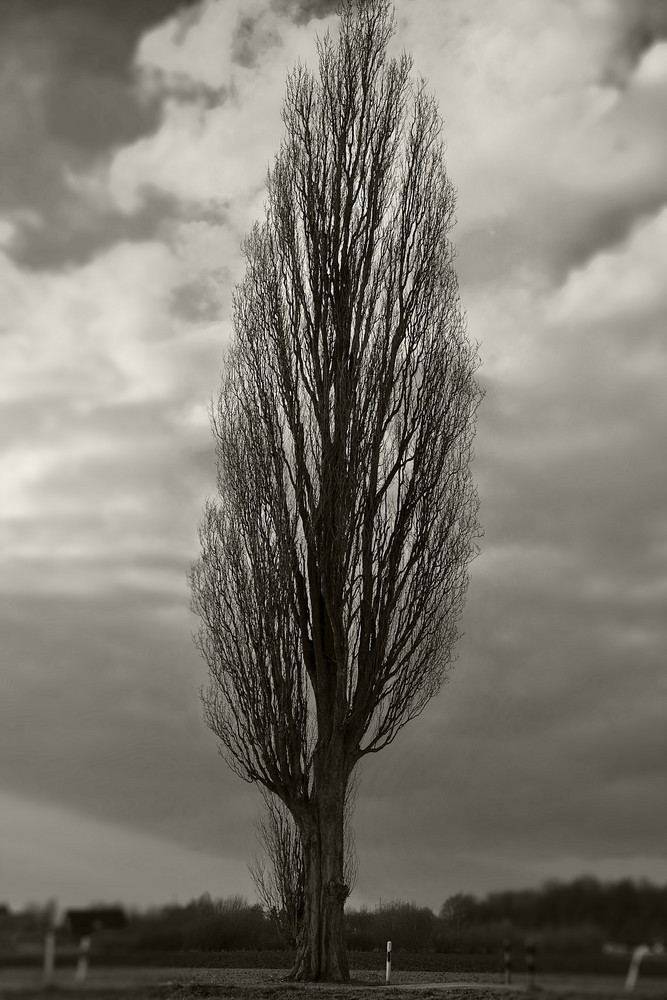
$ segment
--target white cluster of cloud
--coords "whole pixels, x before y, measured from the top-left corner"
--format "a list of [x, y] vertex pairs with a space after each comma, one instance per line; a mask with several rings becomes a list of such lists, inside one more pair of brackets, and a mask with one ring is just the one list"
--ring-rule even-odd
[[[204, 3], [196, 20], [189, 15], [179, 15], [144, 37], [137, 54], [137, 63], [145, 88], [163, 87], [169, 95], [164, 102], [162, 123], [157, 133], [119, 151], [108, 167], [107, 184], [112, 195], [123, 209], [131, 212], [146, 189], [156, 186], [186, 203], [224, 206], [227, 228], [232, 224], [234, 235], [242, 235], [261, 212], [266, 171], [272, 162], [282, 131], [280, 112], [284, 92], [286, 68], [301, 60], [312, 63], [316, 59], [315, 38], [311, 25], [297, 26], [279, 15], [266, 0]], [[236, 245], [228, 250], [230, 257], [238, 253]]]
[[[193, 383], [199, 388], [197, 367], [214, 342], [209, 326], [193, 330], [186, 346], [185, 332], [172, 318], [171, 299], [182, 278], [175, 252], [162, 242], [116, 244], [83, 266], [56, 273], [30, 273], [18, 267], [7, 255], [0, 259], [0, 306], [6, 327], [0, 383], [5, 406], [11, 417], [3, 436], [10, 436], [3, 479], [0, 535], [12, 572], [3, 586], [31, 588], [84, 589], [91, 584], [91, 569], [110, 558], [129, 565], [163, 550], [166, 511], [158, 484], [168, 476], [169, 438], [193, 405]], [[107, 585], [113, 585], [113, 574], [105, 575]]]
[[645, 52], [636, 70], [634, 79], [637, 85], [659, 89], [664, 88], [667, 78], [667, 42], [662, 41], [654, 44]]
[[167, 395], [174, 388], [169, 373], [161, 368], [160, 354], [150, 347], [169, 341], [172, 329], [168, 303], [178, 280], [178, 264], [172, 252], [162, 243], [117, 244], [84, 266], [59, 274], [33, 274], [20, 269], [6, 257], [2, 261], [2, 310], [8, 333], [5, 362], [2, 373], [4, 399], [21, 399], [30, 393], [72, 401], [81, 407], [124, 403]]
[[556, 297], [554, 313], [557, 320], [582, 324], [600, 320], [630, 321], [637, 315], [645, 317], [658, 310], [664, 310], [667, 284], [667, 206], [645, 220], [641, 220], [622, 245], [601, 252], [583, 266], [571, 272]]
[[578, 4], [561, 0], [548, 6], [543, 3], [457, 0], [447, 5], [421, 0], [398, 7], [401, 29], [400, 41], [414, 54], [416, 67], [436, 90], [446, 124], [452, 172], [461, 193], [462, 225], [485, 224], [511, 213], [519, 213], [548, 187], [582, 179], [591, 165], [577, 147], [596, 118], [605, 111], [613, 97], [600, 82], [600, 69], [614, 45], [615, 32], [610, 3]]

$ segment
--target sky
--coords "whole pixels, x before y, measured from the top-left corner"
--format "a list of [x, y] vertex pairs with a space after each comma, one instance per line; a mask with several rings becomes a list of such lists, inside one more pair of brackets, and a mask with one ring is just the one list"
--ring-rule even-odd
[[[280, 113], [286, 73], [298, 58], [313, 65], [316, 35], [335, 28], [334, 4], [324, 0], [133, 0], [0, 0], [0, 553], [0, 898], [14, 906], [55, 897], [62, 906], [118, 901], [144, 906], [238, 893], [255, 898], [246, 865], [253, 852], [260, 794], [228, 771], [201, 719], [199, 694], [206, 670], [193, 644], [186, 572], [197, 554], [197, 523], [216, 476], [208, 413], [230, 332], [230, 293], [244, 271], [239, 242], [263, 210], [265, 176], [282, 135]], [[485, 398], [479, 414], [474, 466], [485, 533], [474, 563], [457, 663], [441, 693], [389, 748], [363, 765], [355, 819], [359, 872], [353, 905], [403, 898], [437, 909], [454, 892], [484, 893], [582, 875], [667, 881], [667, 670], [667, 475], [664, 455], [667, 418], [667, 5], [655, 0], [397, 0], [394, 52], [406, 47], [437, 98], [444, 119], [449, 173], [458, 190], [457, 262], [470, 336], [480, 344]]]

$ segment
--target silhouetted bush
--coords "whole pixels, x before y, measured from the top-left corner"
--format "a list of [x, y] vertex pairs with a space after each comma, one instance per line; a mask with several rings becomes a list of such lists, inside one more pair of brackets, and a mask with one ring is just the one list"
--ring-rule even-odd
[[352, 951], [359, 951], [364, 952], [379, 949], [384, 950], [386, 942], [379, 940], [375, 914], [365, 907], [358, 909], [349, 909], [345, 911], [345, 920], [347, 936], [348, 949]]
[[213, 900], [208, 894], [187, 906], [184, 933], [184, 947], [190, 949], [209, 950], [213, 951], [252, 948], [276, 947], [276, 934], [259, 905], [250, 905], [243, 897], [235, 896], [225, 899]]
[[243, 897], [235, 896], [224, 899], [215, 899], [206, 894], [184, 906], [169, 906], [142, 914], [136, 913], [130, 915], [127, 930], [124, 934], [123, 950], [135, 948], [143, 952], [158, 952], [188, 950], [211, 951], [250, 949], [280, 949], [284, 946], [274, 926], [257, 904], [249, 904]]
[[390, 939], [395, 949], [413, 952], [420, 952], [432, 950], [436, 919], [433, 911], [426, 907], [420, 907], [413, 903], [398, 900], [380, 904], [374, 911], [376, 932], [382, 943]]
[[440, 917], [434, 937], [434, 949], [441, 954], [448, 954], [479, 955], [500, 953], [506, 940], [510, 940], [514, 946], [523, 945], [525, 935], [519, 930], [514, 928], [508, 921], [499, 921], [478, 926], [470, 926], [451, 929], [447, 922]]

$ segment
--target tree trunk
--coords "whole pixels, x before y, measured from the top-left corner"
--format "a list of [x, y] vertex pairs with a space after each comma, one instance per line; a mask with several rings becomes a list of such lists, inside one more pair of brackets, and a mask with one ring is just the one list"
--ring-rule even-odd
[[348, 982], [349, 978], [344, 917], [344, 906], [349, 890], [343, 879], [344, 846], [343, 841], [345, 782], [341, 776], [338, 780], [330, 772], [312, 804], [312, 812], [299, 823], [303, 846], [305, 870], [305, 906], [294, 965], [288, 977], [293, 980]]

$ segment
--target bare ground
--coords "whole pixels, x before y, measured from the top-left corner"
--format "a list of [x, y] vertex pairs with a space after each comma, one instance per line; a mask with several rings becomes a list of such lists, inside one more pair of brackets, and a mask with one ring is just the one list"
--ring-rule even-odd
[[[568, 977], [546, 975], [538, 978], [536, 987], [529, 992], [525, 976], [518, 976], [511, 986], [505, 986], [498, 975], [484, 973], [463, 975], [450, 973], [393, 971], [390, 985], [386, 987], [384, 973], [373, 971], [354, 971], [350, 985], [286, 983], [285, 970], [241, 969], [92, 969], [84, 983], [74, 983], [71, 969], [58, 970], [52, 986], [46, 989], [35, 970], [3, 970], [0, 974], [0, 998], [11, 1000], [35, 1000], [40, 997], [55, 1000], [363, 1000], [372, 994], [372, 1000], [526, 1000], [527, 994], [536, 1000], [620, 1000], [627, 997], [621, 980], [591, 976]], [[647, 979], [639, 981], [633, 996], [640, 1000], [667, 1000], [667, 980]]]

